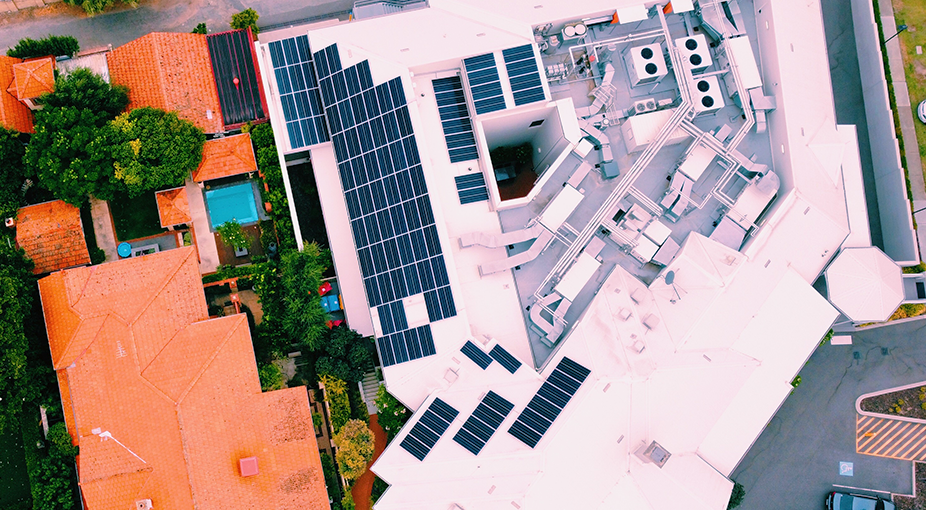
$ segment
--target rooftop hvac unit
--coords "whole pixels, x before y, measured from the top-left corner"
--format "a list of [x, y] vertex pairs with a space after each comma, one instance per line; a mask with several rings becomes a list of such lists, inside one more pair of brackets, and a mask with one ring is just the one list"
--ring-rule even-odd
[[631, 47], [624, 55], [632, 87], [648, 83], [657, 82], [667, 75], [668, 71], [662, 48], [660, 44], [650, 44], [650, 45]]
[[722, 92], [719, 83], [717, 76], [710, 76], [705, 78], [696, 78], [691, 91], [693, 104], [695, 111], [699, 113], [707, 113], [717, 111], [725, 106]]
[[149, 499], [145, 499], [143, 500], [139, 500], [135, 502], [136, 510], [152, 510], [153, 508], [152, 501]]
[[650, 99], [641, 100], [634, 103], [632, 108], [631, 115], [636, 115], [654, 111], [657, 109], [657, 104], [655, 99], [649, 98]]
[[694, 73], [703, 71], [712, 65], [712, 59], [709, 46], [705, 37], [702, 33], [693, 36], [676, 39], [675, 42], [677, 48], [681, 55], [683, 64], [692, 72]]
[[582, 38], [586, 36], [587, 32], [587, 26], [583, 22], [579, 21], [579, 22], [570, 23], [565, 26], [562, 31], [563, 40], [569, 40]]

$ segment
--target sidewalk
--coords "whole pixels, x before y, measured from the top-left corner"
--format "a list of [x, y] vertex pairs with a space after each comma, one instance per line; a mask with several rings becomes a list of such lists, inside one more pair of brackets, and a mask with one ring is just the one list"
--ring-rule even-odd
[[[905, 151], [905, 164], [908, 172], [913, 200], [913, 210], [918, 212], [913, 215], [917, 227], [917, 238], [922, 258], [922, 250], [926, 245], [926, 180], [924, 180], [923, 169], [915, 127], [912, 107], [906, 82], [905, 67], [898, 36], [886, 43], [890, 75], [894, 89], [894, 95]], [[888, 38], [898, 32], [891, 0], [878, 0], [881, 14], [880, 20], [884, 36]]]
[[109, 207], [107, 202], [94, 198], [90, 198], [91, 212], [91, 216], [93, 220], [93, 227], [97, 245], [101, 249], [105, 252], [106, 256], [105, 261], [109, 262], [119, 259], [115, 234], [113, 228]]
[[214, 236], [211, 232], [202, 190], [192, 179], [187, 179], [185, 185], [187, 192], [189, 208], [193, 223], [193, 233], [200, 260], [200, 273], [205, 274], [215, 272], [219, 264], [219, 257]]

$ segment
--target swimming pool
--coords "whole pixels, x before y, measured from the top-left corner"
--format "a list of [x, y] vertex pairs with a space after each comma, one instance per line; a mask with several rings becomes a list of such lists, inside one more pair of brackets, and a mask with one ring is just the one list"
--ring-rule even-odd
[[216, 228], [229, 221], [234, 220], [241, 224], [257, 223], [258, 217], [253, 188], [250, 182], [206, 191], [205, 200], [211, 220], [212, 227]]

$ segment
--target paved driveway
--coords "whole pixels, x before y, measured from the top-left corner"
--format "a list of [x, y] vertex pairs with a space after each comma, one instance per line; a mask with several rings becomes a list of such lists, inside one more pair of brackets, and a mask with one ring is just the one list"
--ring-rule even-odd
[[[748, 510], [810, 509], [822, 507], [824, 497], [834, 484], [908, 494], [912, 491], [911, 461], [856, 454], [856, 416], [854, 401], [862, 394], [895, 386], [926, 381], [926, 319], [867, 330], [853, 335], [853, 345], [825, 345], [817, 349], [801, 372], [802, 383], [785, 402], [734, 473], [733, 478], [745, 486], [747, 494], [741, 508]], [[853, 462], [853, 477], [839, 476], [839, 462]]]
[[24, 37], [39, 38], [49, 34], [75, 36], [83, 49], [111, 44], [115, 47], [153, 31], [190, 32], [199, 22], [205, 22], [210, 32], [228, 30], [231, 15], [248, 7], [254, 8], [260, 15], [258, 25], [262, 27], [351, 9], [353, 0], [238, 0], [140, 0], [138, 8], [119, 6], [113, 11], [90, 18], [70, 12], [63, 14], [52, 14], [65, 10], [58, 7], [0, 16], [0, 49], [8, 48]]

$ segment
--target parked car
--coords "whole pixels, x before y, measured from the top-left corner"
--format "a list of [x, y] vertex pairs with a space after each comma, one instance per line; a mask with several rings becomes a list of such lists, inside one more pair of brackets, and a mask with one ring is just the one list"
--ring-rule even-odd
[[926, 123], [926, 100], [925, 100], [921, 102], [920, 102], [917, 109], [917, 113], [918, 117], [921, 121], [921, 122]]
[[826, 499], [826, 510], [895, 510], [895, 506], [892, 502], [876, 497], [862, 495], [837, 492], [831, 492]]

